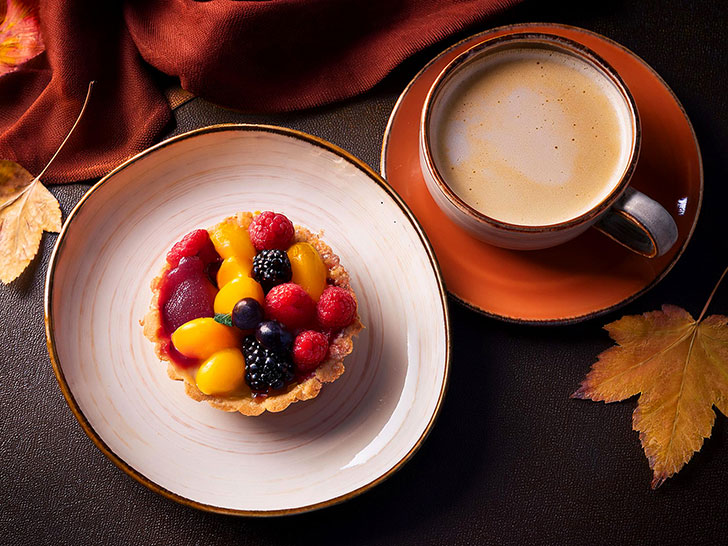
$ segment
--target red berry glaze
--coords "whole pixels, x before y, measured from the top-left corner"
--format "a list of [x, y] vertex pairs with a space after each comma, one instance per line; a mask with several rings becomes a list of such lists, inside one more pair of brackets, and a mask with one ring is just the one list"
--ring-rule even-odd
[[167, 262], [173, 267], [177, 267], [181, 259], [185, 257], [199, 256], [203, 263], [206, 264], [220, 259], [215, 249], [206, 229], [197, 229], [187, 234], [171, 248], [166, 257]]
[[317, 309], [317, 317], [319, 324], [325, 328], [337, 329], [345, 327], [352, 323], [356, 314], [357, 305], [354, 296], [346, 289], [336, 286], [330, 286], [324, 290], [318, 302]]
[[184, 356], [184, 355], [179, 352], [170, 340], [161, 342], [162, 350], [171, 358], [174, 363], [183, 368], [190, 368], [200, 365], [200, 360]]
[[326, 356], [328, 352], [329, 343], [327, 338], [323, 333], [312, 330], [307, 330], [298, 334], [294, 340], [293, 349], [293, 360], [297, 370], [304, 373], [312, 371], [321, 363]]
[[294, 283], [285, 283], [273, 287], [265, 297], [265, 314], [267, 318], [279, 321], [290, 330], [306, 327], [313, 322], [316, 314], [316, 304], [302, 287]]
[[287, 250], [291, 243], [294, 235], [294, 227], [290, 220], [284, 215], [270, 211], [265, 211], [253, 219], [249, 227], [249, 233], [251, 241], [258, 251], [274, 249]]

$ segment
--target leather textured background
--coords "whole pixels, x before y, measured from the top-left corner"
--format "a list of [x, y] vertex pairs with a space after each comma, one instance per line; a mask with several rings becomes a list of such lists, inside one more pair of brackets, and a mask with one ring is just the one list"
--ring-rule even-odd
[[[196, 511], [152, 493], [115, 468], [87, 438], [66, 405], [55, 380], [45, 348], [42, 307], [44, 276], [55, 235], [44, 235], [41, 253], [19, 280], [9, 286], [0, 286], [0, 504], [0, 544], [370, 544], [558, 544], [562, 543], [723, 544], [728, 531], [728, 419], [719, 415], [711, 438], [685, 469], [654, 492], [649, 489], [651, 474], [630, 421], [636, 401], [607, 405], [568, 399], [600, 352], [611, 344], [601, 326], [625, 313], [641, 313], [671, 302], [697, 314], [726, 263], [726, 204], [728, 197], [728, 39], [728, 3], [656, 0], [605, 2], [599, 8], [584, 2], [528, 1], [488, 25], [530, 21], [554, 21], [586, 27], [621, 42], [647, 60], [674, 89], [694, 123], [702, 149], [705, 168], [705, 199], [698, 228], [683, 258], [660, 285], [624, 309], [580, 325], [564, 327], [522, 327], [491, 320], [450, 301], [452, 321], [452, 378], [439, 421], [417, 455], [389, 480], [350, 502], [314, 513], [271, 520], [227, 517]], [[295, 127], [333, 141], [378, 169], [380, 145], [388, 114], [402, 88], [426, 61], [461, 35], [406, 62], [372, 92], [344, 104], [277, 116], [247, 116], [195, 100], [178, 109], [174, 133], [223, 121], [256, 121]], [[60, 201], [65, 217], [87, 189], [87, 183], [50, 188]], [[728, 288], [722, 288], [711, 309], [728, 315]]]

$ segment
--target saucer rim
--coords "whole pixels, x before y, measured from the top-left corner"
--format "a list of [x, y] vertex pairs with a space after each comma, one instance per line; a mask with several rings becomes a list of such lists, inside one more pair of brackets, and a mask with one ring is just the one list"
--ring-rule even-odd
[[[380, 155], [380, 175], [387, 181], [386, 160], [394, 120], [402, 103], [412, 87], [432, 65], [445, 55], [469, 43], [474, 46], [484, 41], [487, 36], [502, 32], [499, 37], [535, 28], [555, 28], [590, 35], [618, 48], [639, 62], [650, 71], [660, 85], [667, 90], [678, 107], [689, 127], [698, 156], [699, 178], [700, 183], [697, 206], [691, 227], [684, 242], [679, 250], [662, 272], [640, 290], [624, 299], [609, 306], [600, 308], [587, 313], [570, 317], [558, 317], [551, 319], [527, 319], [488, 311], [469, 301], [448, 289], [448, 295], [462, 305], [482, 315], [508, 323], [535, 326], [560, 326], [576, 324], [605, 315], [629, 304], [655, 287], [672, 269], [682, 256], [691, 240], [696, 228], [702, 208], [704, 192], [704, 168], [701, 150], [694, 127], [683, 105], [673, 90], [655, 69], [641, 57], [625, 46], [606, 36], [578, 26], [548, 22], [530, 22], [498, 26], [466, 37], [451, 45], [432, 58], [418, 71], [401, 92], [392, 109], [384, 131]], [[579, 43], [576, 38], [571, 39]]]

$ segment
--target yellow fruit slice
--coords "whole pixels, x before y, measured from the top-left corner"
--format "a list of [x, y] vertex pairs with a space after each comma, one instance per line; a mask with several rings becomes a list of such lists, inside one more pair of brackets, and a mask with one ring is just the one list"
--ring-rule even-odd
[[237, 329], [219, 323], [211, 318], [199, 318], [190, 321], [177, 328], [171, 335], [171, 339], [174, 346], [179, 352], [188, 357], [198, 359], [204, 359], [221, 350], [239, 346], [241, 334]]
[[216, 277], [217, 285], [221, 287], [227, 284], [232, 280], [239, 277], [249, 277], [252, 270], [252, 261], [244, 257], [234, 256], [230, 256], [223, 261], [219, 269]]
[[298, 242], [291, 246], [287, 252], [292, 270], [292, 281], [304, 288], [304, 289], [314, 301], [318, 300], [323, 291], [326, 287], [326, 281], [327, 269], [317, 250], [310, 243], [304, 242]]
[[223, 285], [215, 298], [213, 306], [215, 313], [230, 314], [233, 308], [237, 302], [244, 298], [250, 297], [256, 299], [262, 306], [264, 303], [264, 295], [262, 287], [254, 279], [247, 277], [238, 277]]
[[228, 348], [215, 353], [206, 360], [197, 371], [196, 382], [198, 389], [206, 395], [229, 395], [241, 389], [244, 383], [245, 367], [245, 361], [242, 352], [236, 348]]
[[217, 226], [210, 233], [210, 237], [217, 252], [224, 259], [234, 256], [241, 258], [246, 258], [252, 262], [256, 252], [254, 247], [251, 241], [247, 230], [234, 223], [226, 222]]

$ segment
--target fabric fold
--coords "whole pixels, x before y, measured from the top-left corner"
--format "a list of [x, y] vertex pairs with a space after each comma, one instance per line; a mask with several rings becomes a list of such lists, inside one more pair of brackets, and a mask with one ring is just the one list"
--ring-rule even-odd
[[32, 173], [38, 173], [57, 148], [79, 111], [90, 79], [98, 81], [83, 121], [44, 178], [51, 184], [99, 177], [124, 160], [152, 144], [163, 132], [173, 116], [162, 90], [172, 77], [178, 78], [184, 90], [223, 106], [257, 113], [286, 111], [318, 106], [354, 96], [373, 87], [405, 58], [514, 4], [519, 0], [294, 0], [246, 1], [215, 0], [207, 2], [184, 0], [42, 0], [39, 7], [42, 34], [47, 51], [0, 78], [0, 157], [17, 161]]

